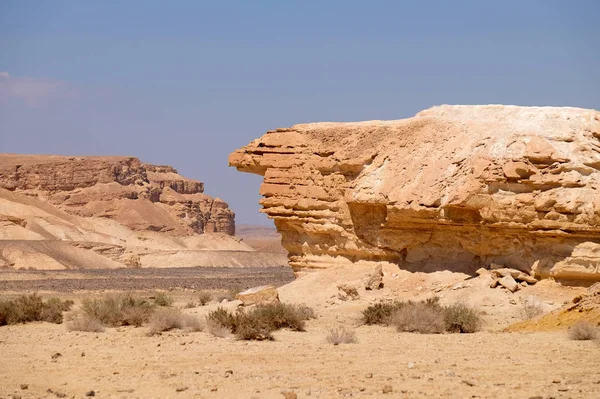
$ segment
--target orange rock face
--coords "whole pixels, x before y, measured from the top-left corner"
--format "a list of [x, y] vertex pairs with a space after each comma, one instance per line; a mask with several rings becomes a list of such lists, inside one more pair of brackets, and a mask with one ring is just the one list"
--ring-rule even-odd
[[491, 106], [439, 106], [404, 120], [349, 123], [315, 123], [274, 130], [231, 154], [228, 163], [241, 171], [264, 175], [264, 182], [261, 188], [263, 211], [275, 221], [295, 271], [354, 262], [391, 262], [404, 269], [418, 271], [451, 270], [471, 273], [492, 263], [558, 279], [600, 280], [600, 115], [599, 111], [574, 108]]
[[204, 195], [204, 183], [180, 176], [175, 169], [169, 166], [160, 166], [145, 164], [133, 157], [74, 157], [0, 154], [0, 187], [22, 194], [39, 198], [70, 214], [86, 217], [100, 217], [113, 219], [134, 230], [163, 232], [175, 236], [181, 236], [217, 232], [233, 235], [235, 231], [234, 214], [223, 200]]

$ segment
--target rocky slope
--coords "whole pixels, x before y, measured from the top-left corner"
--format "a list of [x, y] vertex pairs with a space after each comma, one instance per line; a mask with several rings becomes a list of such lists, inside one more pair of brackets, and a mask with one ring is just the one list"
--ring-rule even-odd
[[449, 270], [470, 273], [493, 264], [566, 280], [600, 280], [600, 112], [586, 109], [489, 105], [485, 106], [442, 106], [423, 111], [411, 119], [349, 123], [311, 123], [272, 131], [230, 155], [229, 162], [241, 171], [264, 175], [264, 182], [261, 188], [263, 211], [274, 220], [295, 271], [358, 262], [388, 262], [413, 271]]
[[70, 214], [87, 217], [100, 217], [113, 219], [134, 230], [158, 231], [177, 236], [197, 233], [220, 232], [231, 235], [235, 234], [234, 214], [222, 200], [205, 195], [203, 183], [180, 176], [175, 169], [169, 166], [159, 166], [142, 163], [139, 159], [131, 157], [74, 157], [0, 154], [0, 187], [29, 196], [37, 197]]
[[203, 183], [179, 176], [172, 167], [147, 165], [135, 158], [113, 157], [91, 157], [75, 158], [51, 156], [5, 155], [0, 155], [0, 267], [46, 269], [142, 267], [235, 266], [269, 266], [285, 264], [285, 256], [259, 253], [230, 234], [235, 232], [234, 216], [225, 202], [203, 194]]

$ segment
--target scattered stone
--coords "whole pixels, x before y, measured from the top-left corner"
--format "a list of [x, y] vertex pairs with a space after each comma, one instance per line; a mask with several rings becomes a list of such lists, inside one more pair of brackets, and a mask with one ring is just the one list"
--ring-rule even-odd
[[216, 386], [212, 386], [214, 387], [211, 387], [210, 391], [213, 392], [214, 392], [218, 391], [218, 387]]
[[261, 303], [262, 304], [272, 303], [279, 302], [279, 297], [277, 289], [273, 286], [267, 285], [260, 286], [251, 288], [239, 293], [234, 297], [242, 302], [243, 306], [249, 306]]
[[493, 279], [489, 285], [490, 288], [495, 288], [497, 287], [499, 282], [498, 279], [494, 279], [494, 281]]
[[511, 275], [507, 275], [498, 280], [498, 283], [510, 291], [514, 293], [515, 292], [519, 289], [519, 285], [518, 284]]
[[23, 390], [27, 390], [29, 387], [29, 385], [27, 384], [20, 384], [20, 389]]
[[373, 373], [367, 373], [365, 376], [365, 378], [369, 378], [367, 379], [373, 378]]
[[376, 290], [380, 289], [384, 287], [382, 266], [380, 263], [371, 274], [368, 278], [365, 284], [365, 289], [368, 290]]
[[81, 355], [81, 357], [85, 357], [86, 356], [85, 352], [82, 352]]
[[354, 300], [359, 298], [359, 294], [357, 288], [346, 284], [342, 284], [337, 286], [338, 290], [339, 290], [338, 295], [339, 299], [346, 301], [347, 300]]
[[446, 376], [451, 377], [455, 377], [456, 375], [454, 371], [450, 370], [446, 370], [445, 372]]
[[509, 302], [511, 305], [517, 305], [517, 304], [516, 300], [512, 299], [510, 299]]
[[543, 396], [537, 395], [539, 396], [532, 396], [528, 398], [530, 399], [544, 399]]
[[474, 387], [475, 385], [475, 383], [469, 380], [462, 380], [463, 383], [471, 387]]
[[409, 369], [413, 369], [415, 367], [415, 363], [413, 362], [409, 362], [407, 366]]
[[489, 270], [488, 270], [484, 268], [479, 268], [475, 273], [479, 276], [485, 275], [489, 274]]
[[551, 383], [557, 384], [561, 383], [561, 380], [557, 379], [555, 379], [551, 381], [553, 382]]
[[383, 387], [382, 392], [384, 394], [392, 393], [393, 392], [393, 388], [392, 386], [388, 384]]
[[284, 397], [286, 399], [297, 399], [297, 395], [295, 392], [291, 391], [282, 391], [281, 393]]
[[52, 360], [55, 360], [62, 356], [62, 354], [57, 352], [58, 353], [54, 353], [51, 357]]
[[492, 275], [497, 278], [504, 277], [510, 275], [515, 281], [520, 282], [525, 282], [531, 284], [537, 283], [537, 279], [528, 274], [516, 269], [508, 268], [497, 269], [492, 271]]
[[183, 392], [187, 390], [189, 388], [187, 387], [178, 387], [177, 389], [176, 387], [176, 392]]
[[226, 370], [224, 376], [226, 378], [227, 378], [232, 375], [233, 375], [233, 370]]
[[94, 397], [95, 395], [95, 391], [93, 390], [89, 390], [91, 391], [86, 392], [85, 396], [88, 397]]

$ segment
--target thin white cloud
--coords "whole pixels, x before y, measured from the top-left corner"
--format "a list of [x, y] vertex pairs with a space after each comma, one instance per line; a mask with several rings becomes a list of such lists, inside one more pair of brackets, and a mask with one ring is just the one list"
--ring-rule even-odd
[[32, 107], [44, 104], [50, 101], [63, 98], [69, 98], [75, 96], [75, 90], [67, 85], [65, 82], [44, 78], [22, 77], [13, 77], [7, 72], [0, 72], [0, 102], [15, 100], [23, 101], [28, 105]]

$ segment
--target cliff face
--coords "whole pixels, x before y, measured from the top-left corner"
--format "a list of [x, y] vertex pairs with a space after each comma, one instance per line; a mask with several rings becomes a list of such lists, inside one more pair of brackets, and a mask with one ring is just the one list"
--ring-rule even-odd
[[241, 171], [264, 175], [264, 182], [261, 188], [263, 211], [275, 221], [295, 271], [352, 262], [387, 261], [413, 271], [453, 270], [471, 273], [494, 263], [561, 279], [600, 280], [600, 112], [572, 108], [492, 106], [440, 106], [422, 112], [406, 120], [350, 123], [315, 123], [274, 130], [231, 154], [228, 162]]
[[222, 200], [204, 195], [204, 183], [180, 176], [175, 169], [169, 166], [160, 166], [145, 164], [133, 157], [73, 157], [0, 154], [0, 187], [22, 194], [38, 198], [55, 206], [66, 213], [87, 217], [99, 217], [113, 219], [134, 230], [145, 230], [161, 232], [176, 236], [218, 232], [231, 235], [235, 234], [234, 214]]

